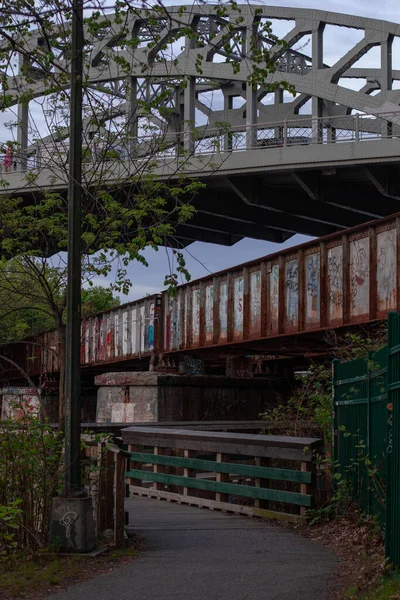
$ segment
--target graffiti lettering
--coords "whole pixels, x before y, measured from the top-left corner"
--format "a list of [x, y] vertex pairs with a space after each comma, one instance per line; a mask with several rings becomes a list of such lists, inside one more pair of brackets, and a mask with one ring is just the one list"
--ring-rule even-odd
[[204, 367], [202, 359], [197, 359], [190, 356], [185, 356], [182, 361], [179, 365], [179, 372], [183, 374], [194, 375], [201, 375], [203, 372], [203, 367]]
[[298, 268], [297, 264], [295, 265], [288, 264], [286, 270], [286, 278], [285, 285], [287, 289], [293, 291], [297, 292], [299, 288], [298, 272]]
[[377, 280], [378, 302], [378, 311], [384, 311], [395, 308], [396, 304], [396, 237], [394, 229], [389, 231], [380, 233], [377, 237]]
[[360, 292], [360, 288], [364, 285], [365, 282], [368, 277], [368, 260], [367, 253], [364, 247], [360, 246], [357, 250], [355, 255], [355, 259], [352, 265], [351, 286], [352, 304], [354, 308], [357, 303], [356, 299]]
[[341, 307], [343, 304], [343, 290], [342, 267], [342, 256], [332, 255], [328, 257], [328, 275], [329, 295], [329, 299], [332, 304], [337, 307]]

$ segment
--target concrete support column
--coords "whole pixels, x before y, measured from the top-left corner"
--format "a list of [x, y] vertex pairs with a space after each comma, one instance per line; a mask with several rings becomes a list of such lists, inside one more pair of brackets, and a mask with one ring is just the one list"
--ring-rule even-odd
[[[246, 148], [250, 149], [256, 146], [257, 138], [257, 89], [253, 89], [253, 87], [247, 80], [246, 85]], [[251, 25], [246, 28], [245, 35], [245, 40], [246, 56], [251, 62], [251, 59], [255, 37], [257, 32], [257, 24], [252, 23]]]
[[[381, 42], [381, 94], [383, 102], [386, 100], [388, 91], [392, 89], [393, 80], [392, 65], [392, 57], [393, 35], [388, 35], [387, 39]], [[382, 126], [382, 137], [392, 137], [392, 122], [384, 120]]]
[[[319, 23], [312, 29], [312, 67], [315, 80], [317, 75], [318, 70], [323, 68], [323, 34], [325, 26], [323, 23]], [[320, 119], [323, 115], [323, 103], [322, 99], [314, 96], [312, 98], [312, 141], [316, 143], [320, 142], [322, 139], [323, 128]]]

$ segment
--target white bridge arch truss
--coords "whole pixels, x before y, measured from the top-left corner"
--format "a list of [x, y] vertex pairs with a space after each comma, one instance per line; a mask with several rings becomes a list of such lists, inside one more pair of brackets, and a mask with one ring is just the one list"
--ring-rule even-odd
[[[395, 81], [400, 81], [400, 70], [392, 69], [392, 48], [394, 39], [400, 36], [400, 25], [384, 21], [316, 10], [249, 5], [240, 5], [238, 11], [227, 7], [223, 16], [217, 16], [217, 5], [190, 7], [170, 7], [167, 15], [144, 10], [129, 14], [121, 25], [112, 15], [107, 15], [108, 24], [95, 36], [86, 32], [85, 38], [89, 48], [85, 60], [85, 72], [93, 89], [101, 89], [113, 98], [111, 114], [98, 115], [105, 120], [125, 115], [131, 131], [140, 139], [140, 99], [150, 101], [156, 95], [164, 94], [168, 115], [161, 117], [159, 109], [152, 117], [153, 124], [164, 135], [184, 135], [184, 145], [192, 150], [198, 138], [214, 138], [220, 123], [226, 123], [236, 134], [240, 144], [252, 147], [264, 139], [270, 144], [282, 142], [285, 135], [283, 123], [289, 123], [289, 135], [304, 143], [304, 127], [308, 137], [316, 141], [326, 138], [335, 141], [338, 132], [384, 135], [398, 133], [400, 89], [393, 89]], [[36, 98], [45, 94], [50, 74], [24, 58], [24, 74], [7, 75], [7, 94], [12, 96], [15, 103], [27, 87]], [[331, 65], [323, 63], [324, 31], [328, 24], [362, 31], [362, 39]], [[247, 83], [253, 67], [248, 59], [250, 38], [258, 35], [258, 44], [268, 49], [276, 69], [256, 91]], [[284, 37], [284, 47], [258, 31], [266, 19], [289, 21], [294, 25]], [[20, 106], [18, 113], [18, 140], [23, 150], [33, 149], [29, 139], [28, 106]], [[373, 47], [380, 47], [381, 68], [359, 68], [352, 66]], [[272, 103], [262, 102], [271, 91], [271, 85], [282, 81], [294, 86], [297, 96], [289, 101], [283, 101], [283, 89], [275, 90]], [[58, 58], [60, 72], [70, 68], [65, 56], [65, 43], [52, 49]], [[174, 56], [163, 53], [161, 61], [159, 52], [172, 38], [179, 39], [180, 47]], [[138, 47], [118, 50], [121, 39], [129, 35], [138, 37]], [[68, 139], [68, 130], [59, 128], [44, 142]], [[29, 47], [44, 45], [41, 31], [29, 37]], [[221, 139], [221, 145], [227, 151], [237, 142], [226, 133]], [[362, 81], [359, 91], [351, 90], [342, 83], [347, 79]], [[311, 41], [308, 51], [295, 49], [307, 36]], [[220, 100], [214, 104], [202, 99], [218, 91]], [[128, 75], [115, 56], [124, 59], [131, 67]], [[225, 62], [228, 55], [239, 63], [236, 70], [230, 61]], [[184, 34], [188, 27], [197, 33], [194, 38]], [[245, 138], [240, 138], [239, 132], [246, 132]], [[27, 72], [31, 79], [26, 82]]]

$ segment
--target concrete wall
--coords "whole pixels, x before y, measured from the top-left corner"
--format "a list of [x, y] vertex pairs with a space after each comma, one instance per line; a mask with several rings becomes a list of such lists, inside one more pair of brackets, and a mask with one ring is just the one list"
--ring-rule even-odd
[[250, 379], [204, 376], [163, 375], [155, 373], [111, 373], [98, 376], [95, 381], [99, 385], [96, 418], [96, 422], [149, 422], [201, 420], [233, 420], [256, 419], [264, 409], [274, 403], [274, 394], [267, 379]]

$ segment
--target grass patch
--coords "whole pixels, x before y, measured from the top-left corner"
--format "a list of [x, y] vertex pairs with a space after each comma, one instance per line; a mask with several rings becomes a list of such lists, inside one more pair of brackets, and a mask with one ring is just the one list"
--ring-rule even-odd
[[346, 598], [350, 600], [400, 600], [400, 579], [398, 575], [394, 578], [383, 578], [371, 589], [361, 594], [358, 594], [355, 588], [349, 588], [346, 594]]
[[9, 600], [17, 598], [41, 599], [72, 584], [87, 580], [125, 564], [136, 557], [139, 549], [133, 544], [125, 548], [116, 550], [110, 549], [108, 553], [97, 557], [75, 556], [58, 556], [54, 554], [40, 553], [29, 557], [21, 556], [14, 557], [12, 562], [6, 566], [0, 562], [0, 600]]
[[65, 559], [51, 556], [47, 557], [42, 556], [29, 559], [19, 558], [14, 560], [12, 566], [7, 569], [3, 570], [2, 576], [0, 580], [0, 598], [22, 596], [29, 590], [36, 593], [46, 587], [60, 585], [61, 583], [78, 576], [81, 570], [82, 558], [80, 562], [78, 557], [68, 557]]

